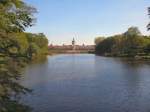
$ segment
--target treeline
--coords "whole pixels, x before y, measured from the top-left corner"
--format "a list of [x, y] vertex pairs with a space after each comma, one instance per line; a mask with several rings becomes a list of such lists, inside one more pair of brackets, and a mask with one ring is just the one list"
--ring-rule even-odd
[[0, 55], [9, 56], [24, 57], [29, 59], [33, 59], [33, 58], [43, 54], [46, 54], [48, 51], [48, 41], [44, 34], [42, 33], [36, 34], [20, 32], [18, 33], [8, 33], [6, 38], [4, 35], [0, 37]]
[[27, 4], [22, 0], [0, 0], [0, 112], [29, 112], [30, 108], [24, 104], [19, 101], [20, 95], [28, 93], [29, 91], [28, 89], [18, 83], [18, 81], [21, 77], [21, 73], [20, 72], [24, 62], [27, 60], [33, 59], [36, 56], [47, 53], [48, 47], [48, 41], [45, 36], [45, 35], [41, 33], [39, 34], [26, 33], [25, 30], [26, 28], [30, 27], [34, 24], [35, 20], [33, 14], [36, 13], [36, 9], [32, 7]]
[[139, 31], [137, 27], [130, 27], [125, 33], [109, 37], [105, 38], [106, 37], [98, 37], [95, 39], [95, 43], [96, 45], [95, 50], [96, 54], [100, 55], [111, 56], [129, 57], [138, 57], [149, 58], [150, 52], [150, 37], [142, 35], [140, 31]]
[[0, 36], [0, 53], [1, 53], [0, 55], [9, 56], [24, 57], [30, 59], [34, 58], [35, 57], [43, 54], [47, 54], [48, 50], [48, 41], [46, 37], [43, 33], [36, 34], [21, 32], [16, 32], [18, 33], [14, 32], [16, 33], [8, 33]]

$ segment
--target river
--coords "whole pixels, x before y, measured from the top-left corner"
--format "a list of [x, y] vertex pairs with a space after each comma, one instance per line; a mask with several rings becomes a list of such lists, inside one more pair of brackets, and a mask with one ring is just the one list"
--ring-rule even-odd
[[24, 73], [21, 83], [34, 91], [31, 94], [23, 96], [22, 101], [29, 105], [33, 108], [33, 112], [150, 112], [150, 62], [137, 61], [133, 60], [116, 58], [112, 58], [96, 56], [92, 54], [66, 54], [62, 55], [48, 56], [46, 60], [39, 63], [33, 63], [26, 67]]

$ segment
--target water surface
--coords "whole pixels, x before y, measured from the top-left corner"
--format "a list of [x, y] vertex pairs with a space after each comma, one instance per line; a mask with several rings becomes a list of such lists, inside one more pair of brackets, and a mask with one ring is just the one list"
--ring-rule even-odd
[[90, 54], [79, 54], [69, 55], [64, 55], [49, 56], [48, 59], [40, 63], [32, 64], [28, 66], [25, 70], [24, 76], [21, 82], [27, 87], [33, 89], [33, 94], [29, 95], [23, 97], [23, 101], [29, 105], [33, 108], [33, 112], [150, 112], [150, 62], [135, 61], [131, 60], [115, 58], [109, 58], [97, 56]]

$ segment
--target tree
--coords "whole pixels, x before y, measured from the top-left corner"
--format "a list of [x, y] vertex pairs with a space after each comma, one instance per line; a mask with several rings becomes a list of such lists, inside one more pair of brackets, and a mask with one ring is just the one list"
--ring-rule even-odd
[[141, 33], [137, 27], [131, 27], [123, 34], [127, 37], [140, 36], [141, 34]]
[[31, 59], [33, 55], [34, 54], [38, 56], [39, 55], [47, 54], [48, 50], [48, 40], [44, 34], [43, 33], [35, 34], [30, 33], [26, 33], [26, 35], [29, 45], [28, 51], [28, 55]]
[[135, 56], [136, 54], [140, 52], [140, 50], [143, 46], [143, 38], [140, 37], [143, 37], [141, 33], [137, 27], [130, 27], [124, 34], [125, 39], [124, 40], [124, 46], [125, 44], [124, 48], [124, 52], [131, 56]]
[[133, 57], [137, 55], [145, 54], [149, 54], [150, 44], [150, 38], [147, 36], [143, 36], [140, 32], [137, 27], [130, 27], [126, 32], [122, 34], [109, 37], [106, 38], [102, 41], [97, 43], [99, 44], [96, 45], [95, 52], [98, 54], [102, 55], [117, 56], [128, 56]]
[[29, 108], [25, 105], [21, 104], [16, 98], [21, 94], [28, 92], [28, 90], [18, 83], [18, 79], [19, 80], [21, 75], [19, 71], [20, 71], [21, 63], [20, 57], [17, 57], [18, 54], [23, 54], [27, 51], [28, 45], [27, 40], [23, 33], [24, 33], [25, 28], [32, 26], [34, 23], [35, 18], [34, 20], [33, 14], [37, 11], [32, 7], [28, 5], [22, 0], [0, 0], [0, 112], [29, 112]]
[[97, 54], [101, 54], [102, 55], [106, 53], [111, 53], [111, 49], [114, 44], [113, 38], [109, 37], [105, 39], [101, 42], [97, 44], [95, 49]]
[[97, 45], [105, 39], [104, 37], [96, 37], [95, 40], [95, 44]]
[[35, 19], [34, 20], [33, 13], [37, 12], [36, 11], [36, 9], [28, 5], [24, 2], [21, 0], [1, 0], [0, 3], [0, 26], [1, 30], [8, 32], [18, 32], [26, 30], [24, 29], [31, 26], [32, 26]]
[[[148, 14], [150, 18], [150, 7], [148, 7]], [[150, 22], [147, 26], [147, 29], [150, 30]]]

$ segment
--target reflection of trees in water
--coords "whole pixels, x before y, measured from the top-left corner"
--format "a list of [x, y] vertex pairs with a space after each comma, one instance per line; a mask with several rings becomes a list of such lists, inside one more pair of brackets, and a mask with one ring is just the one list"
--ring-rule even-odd
[[143, 75], [147, 72], [144, 69], [150, 65], [150, 61], [146, 60], [148, 61], [141, 60], [131, 59], [127, 58], [129, 59], [119, 59], [119, 63], [120, 62], [123, 69], [122, 73], [124, 78], [125, 78], [127, 83], [126, 82], [126, 87], [129, 87], [127, 88], [128, 94], [132, 96], [132, 95], [139, 94], [140, 92], [143, 87], [143, 85], [145, 82], [143, 77], [146, 77]]
[[120, 61], [120, 63], [123, 63], [121, 64], [129, 68], [136, 69], [141, 68], [143, 66], [148, 65], [149, 66], [150, 64], [150, 60], [140, 60], [132, 58], [117, 58], [118, 61]]
[[27, 106], [19, 102], [20, 96], [21, 94], [25, 94], [30, 91], [29, 90], [18, 83], [18, 79], [19, 80], [21, 76], [20, 72], [22, 64], [23, 65], [22, 61], [20, 61], [20, 59], [11, 58], [4, 56], [5, 57], [0, 57], [0, 112], [29, 112], [30, 108]]
[[35, 57], [35, 59], [34, 59], [29, 63], [32, 64], [41, 64], [47, 62], [47, 56], [45, 55], [42, 55]]

